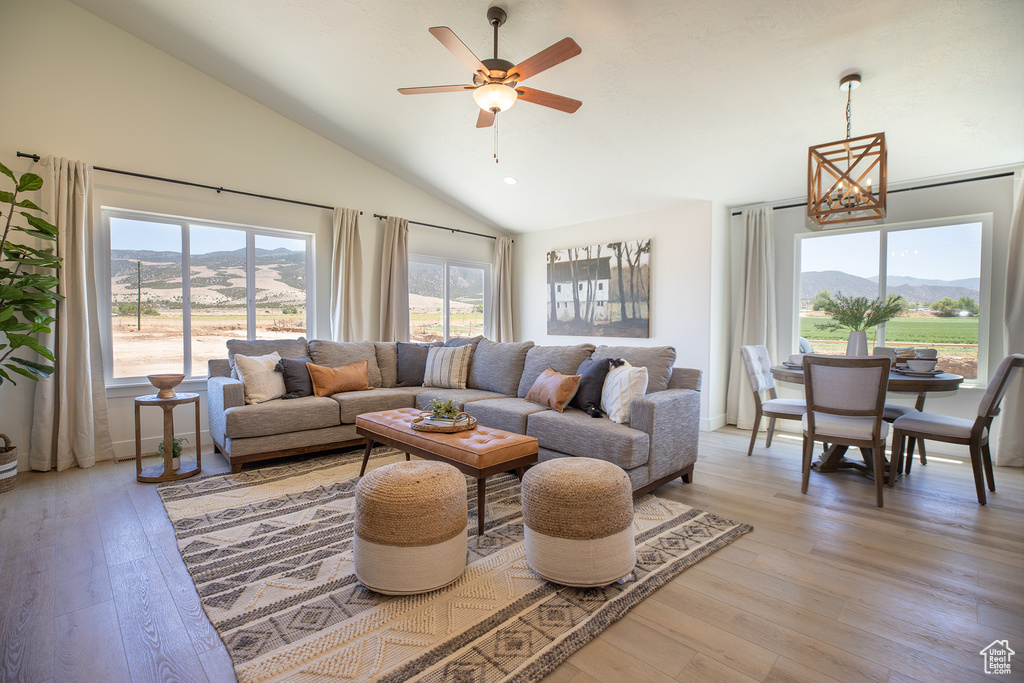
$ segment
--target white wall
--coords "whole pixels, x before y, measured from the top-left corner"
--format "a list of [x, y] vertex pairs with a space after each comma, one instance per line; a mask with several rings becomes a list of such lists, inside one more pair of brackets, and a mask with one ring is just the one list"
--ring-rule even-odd
[[[16, 151], [66, 157], [92, 164], [312, 202], [362, 209], [361, 232], [364, 257], [364, 320], [369, 338], [377, 336], [382, 222], [372, 218], [374, 212], [491, 234], [504, 233], [467, 215], [64, 0], [4, 2], [0, 33], [8, 82], [0, 115], [0, 160], [18, 174], [33, 167], [28, 160], [16, 158]], [[331, 212], [96, 172], [94, 206], [106, 205], [314, 233], [317, 313], [310, 336], [329, 336], [330, 236]], [[491, 262], [494, 241], [410, 225], [409, 252], [437, 255], [458, 254], [461, 259]], [[0, 430], [14, 437], [23, 463], [28, 450], [32, 387], [26, 382], [0, 388]], [[119, 456], [134, 452], [133, 396], [152, 392], [148, 386], [109, 391], [113, 435]], [[143, 424], [150, 449], [160, 435], [159, 410]], [[179, 430], [189, 429], [192, 421], [185, 411], [175, 417]], [[185, 389], [202, 391], [204, 382]]]
[[[704, 374], [704, 387], [708, 386], [711, 361], [709, 334], [712, 318], [712, 222], [710, 202], [694, 201], [674, 207], [515, 236], [515, 287], [514, 306], [517, 323], [516, 338], [544, 345], [572, 344], [587, 341], [597, 344], [654, 346], [671, 345], [677, 349], [676, 367], [699, 368]], [[546, 253], [552, 250], [610, 242], [651, 238], [650, 271], [651, 277], [650, 338], [593, 338], [547, 335]], [[702, 391], [702, 426], [706, 429], [708, 414], [708, 391]]]
[[[1008, 254], [1008, 241], [1013, 199], [1013, 176], [897, 193], [888, 195], [885, 226], [931, 219], [941, 219], [980, 214], [992, 214], [991, 238], [983, 245], [983, 299], [987, 297], [990, 313], [987, 327], [980, 332], [988, 341], [989, 375], [1005, 353], [1003, 315], [1007, 263], [1009, 258], [1024, 258], [1022, 254]], [[797, 235], [809, 233], [803, 206], [774, 212], [776, 267], [776, 304], [780, 323], [778, 345], [780, 354], [796, 352], [797, 338], [794, 325], [790, 324], [798, 315], [797, 286]], [[986, 378], [982, 378], [980, 385], [968, 382], [956, 392], [928, 394], [925, 410], [974, 420]], [[930, 452], [966, 455], [966, 449], [936, 442], [927, 444]], [[801, 396], [803, 389], [780, 384], [780, 396]], [[734, 269], [740, 267], [742, 243], [738, 241], [734, 244], [732, 258]], [[902, 187], [912, 187], [955, 179], [941, 178], [905, 183]], [[732, 232], [742, 231], [742, 216], [732, 216]], [[796, 422], [780, 421], [776, 427], [786, 430], [798, 429]], [[891, 394], [889, 402], [913, 405], [912, 398], [903, 399]], [[997, 434], [993, 434], [993, 451], [998, 452]], [[984, 277], [987, 273], [990, 279], [987, 291]], [[797, 203], [786, 199], [775, 204]]]

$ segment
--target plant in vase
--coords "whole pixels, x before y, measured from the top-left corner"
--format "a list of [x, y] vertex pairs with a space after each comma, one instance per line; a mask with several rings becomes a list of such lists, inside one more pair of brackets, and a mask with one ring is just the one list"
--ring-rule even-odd
[[[0, 387], [6, 382], [15, 385], [14, 374], [36, 381], [53, 373], [54, 356], [52, 350], [41, 344], [34, 335], [51, 331], [50, 325], [56, 320], [49, 313], [63, 297], [57, 293], [58, 280], [57, 275], [62, 259], [56, 256], [52, 248], [40, 248], [44, 243], [57, 241], [58, 229], [38, 215], [46, 212], [23, 195], [39, 190], [43, 185], [42, 177], [32, 173], [25, 173], [18, 177], [4, 165], [0, 163], [0, 172], [14, 183], [13, 191], [0, 189], [0, 303]], [[0, 471], [6, 473], [12, 462], [16, 465], [16, 447], [8, 444], [5, 436], [5, 445], [0, 451]], [[36, 239], [30, 244], [14, 239], [19, 232]], [[5, 474], [4, 481], [13, 481], [13, 474]], [[48, 362], [38, 362], [37, 356]]]
[[905, 309], [905, 301], [901, 295], [890, 295], [884, 299], [880, 297], [873, 300], [863, 297], [847, 297], [838, 291], [834, 297], [830, 295], [822, 303], [821, 310], [831, 317], [829, 321], [814, 324], [818, 329], [835, 330], [850, 329], [846, 356], [868, 356], [866, 331], [890, 320]]
[[432, 399], [429, 405], [431, 409], [430, 414], [431, 419], [450, 422], [454, 422], [460, 411], [457, 405], [451, 400]]

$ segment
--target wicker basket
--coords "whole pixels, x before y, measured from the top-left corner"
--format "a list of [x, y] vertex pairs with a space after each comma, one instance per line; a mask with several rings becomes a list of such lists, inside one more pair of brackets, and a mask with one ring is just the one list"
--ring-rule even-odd
[[0, 433], [0, 439], [3, 439], [3, 447], [0, 447], [0, 494], [15, 488], [17, 470], [17, 447], [10, 445], [10, 438], [6, 435]]
[[461, 416], [465, 416], [467, 420], [455, 422], [450, 425], [442, 425], [432, 424], [424, 421], [430, 418], [428, 413], [413, 419], [410, 426], [416, 431], [440, 433], [455, 433], [475, 429], [477, 423], [477, 419], [461, 411], [455, 419], [458, 420]]

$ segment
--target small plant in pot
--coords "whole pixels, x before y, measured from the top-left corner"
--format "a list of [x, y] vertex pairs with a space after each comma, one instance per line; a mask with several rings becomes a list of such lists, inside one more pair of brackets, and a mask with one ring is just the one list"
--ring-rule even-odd
[[430, 418], [433, 420], [454, 423], [461, 412], [453, 400], [432, 399], [430, 403]]
[[833, 330], [849, 329], [850, 333], [846, 356], [868, 356], [866, 331], [890, 320], [904, 310], [905, 302], [901, 295], [890, 295], [884, 299], [880, 297], [873, 300], [863, 297], [848, 297], [838, 291], [834, 297], [830, 295], [822, 303], [821, 310], [832, 318], [828, 321], [814, 324], [818, 329]]
[[[34, 336], [39, 333], [49, 333], [55, 318], [49, 314], [63, 297], [57, 293], [59, 271], [62, 259], [56, 256], [52, 248], [43, 248], [46, 242], [56, 242], [58, 229], [38, 215], [46, 212], [24, 196], [43, 187], [42, 177], [27, 172], [18, 177], [2, 163], [0, 172], [14, 183], [13, 190], [0, 189], [0, 386], [6, 383], [16, 385], [14, 377], [19, 375], [35, 381], [53, 374], [54, 353]], [[0, 450], [0, 469], [4, 474], [0, 483], [0, 492], [13, 487], [17, 456], [16, 446], [10, 445], [4, 436], [4, 445]], [[18, 232], [33, 239], [29, 241], [16, 239]], [[0, 178], [0, 188], [8, 182]]]

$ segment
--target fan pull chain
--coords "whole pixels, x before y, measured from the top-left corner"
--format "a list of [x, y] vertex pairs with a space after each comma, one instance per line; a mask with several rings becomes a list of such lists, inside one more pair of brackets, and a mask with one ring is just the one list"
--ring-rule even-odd
[[499, 163], [498, 152], [498, 117], [496, 113], [493, 127], [494, 131], [494, 149], [493, 154], [496, 165]]

